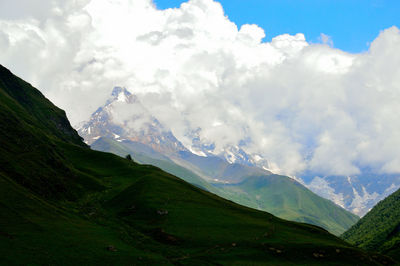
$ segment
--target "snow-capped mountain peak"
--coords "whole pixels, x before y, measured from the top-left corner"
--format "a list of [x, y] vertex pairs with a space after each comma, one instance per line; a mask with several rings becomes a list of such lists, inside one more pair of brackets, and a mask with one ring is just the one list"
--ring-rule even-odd
[[154, 149], [164, 153], [168, 153], [188, 150], [173, 136], [172, 132], [165, 127], [143, 106], [137, 97], [125, 88], [119, 87], [115, 87], [105, 105], [97, 109], [92, 115], [89, 121], [79, 128], [78, 132], [84, 138], [86, 143], [90, 145], [99, 139], [99, 136], [112, 138], [120, 142], [126, 140], [143, 143], [150, 146]]
[[137, 100], [136, 96], [130, 93], [126, 88], [120, 87], [114, 87], [114, 89], [112, 91], [111, 96], [107, 102], [106, 105], [114, 102], [133, 102]]
[[128, 97], [132, 94], [125, 88], [121, 87], [116, 86], [118, 87], [114, 87], [113, 92], [112, 90], [111, 96], [116, 97], [114, 98], [118, 98], [121, 95]]

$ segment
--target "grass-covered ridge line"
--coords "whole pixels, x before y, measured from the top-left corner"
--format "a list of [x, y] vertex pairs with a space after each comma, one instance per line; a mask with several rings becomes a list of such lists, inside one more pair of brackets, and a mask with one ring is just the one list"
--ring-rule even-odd
[[[198, 265], [258, 265], [319, 265], [323, 263], [329, 265], [348, 265], [352, 264], [375, 265], [392, 263], [391, 259], [380, 255], [374, 255], [353, 247], [319, 227], [282, 220], [270, 214], [238, 205], [207, 192], [153, 166], [140, 165], [112, 154], [93, 151], [79, 141], [79, 137], [65, 120], [64, 114], [28, 84], [16, 78], [0, 65], [0, 265], [7, 265], [173, 265], [179, 264]], [[22, 101], [16, 95], [28, 97]], [[54, 118], [43, 121], [44, 117]]]
[[290, 220], [313, 224], [325, 228], [336, 235], [339, 235], [359, 220], [359, 217], [341, 208], [330, 201], [317, 195], [294, 180], [284, 176], [271, 175], [267, 176], [255, 176], [249, 177], [241, 183], [232, 185], [219, 185], [218, 187], [228, 194], [228, 197], [237, 202], [253, 208], [265, 210], [272, 213], [277, 216]]

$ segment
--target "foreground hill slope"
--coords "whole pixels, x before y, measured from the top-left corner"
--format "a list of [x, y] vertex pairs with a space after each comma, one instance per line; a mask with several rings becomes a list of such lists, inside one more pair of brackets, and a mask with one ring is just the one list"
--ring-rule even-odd
[[400, 260], [400, 189], [379, 203], [355, 225], [341, 236], [348, 241], [362, 248], [369, 250], [378, 250], [394, 257], [398, 260]]
[[[319, 227], [282, 220], [270, 214], [240, 206], [216, 196], [152, 166], [140, 165], [111, 154], [93, 151], [80, 142], [77, 134], [69, 125], [63, 112], [48, 101], [36, 90], [0, 66], [0, 241], [0, 265], [38, 264], [65, 265], [130, 265], [134, 264], [153, 265], [186, 264], [195, 265], [235, 264], [286, 265], [354, 264], [373, 265], [394, 263], [391, 259], [378, 255], [373, 255], [351, 246]], [[27, 96], [26, 101], [19, 101], [17, 94]]]

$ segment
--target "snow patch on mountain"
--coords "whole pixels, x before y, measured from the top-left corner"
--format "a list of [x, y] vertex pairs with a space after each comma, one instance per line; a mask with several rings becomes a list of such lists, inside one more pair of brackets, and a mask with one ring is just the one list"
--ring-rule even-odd
[[365, 211], [365, 206], [371, 205], [372, 202], [376, 202], [379, 197], [379, 194], [375, 192], [371, 193], [371, 194], [367, 192], [366, 188], [362, 185], [362, 192], [360, 193], [353, 187], [354, 198], [350, 206], [349, 206], [351, 210], [355, 213], [360, 214], [364, 211]]
[[117, 101], [120, 102], [127, 102], [127, 98], [125, 94], [121, 93], [118, 95]]
[[207, 153], [206, 155], [203, 151], [196, 150], [191, 147], [188, 147], [189, 151], [194, 154], [202, 157], [207, 157]]
[[343, 193], [335, 193], [335, 189], [331, 187], [327, 181], [320, 177], [315, 177], [310, 184], [307, 185], [308, 188], [315, 193], [325, 198], [329, 199], [335, 203], [343, 208], [345, 208], [344, 196]]

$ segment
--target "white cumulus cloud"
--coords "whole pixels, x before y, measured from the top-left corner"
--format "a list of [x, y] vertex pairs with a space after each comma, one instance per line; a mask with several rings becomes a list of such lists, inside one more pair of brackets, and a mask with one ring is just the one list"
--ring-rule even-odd
[[[400, 59], [400, 31], [395, 27], [383, 30], [365, 53], [351, 54], [334, 48], [329, 36], [321, 34], [321, 43], [309, 43], [303, 34], [277, 36], [270, 42], [263, 42], [265, 31], [256, 25], [244, 25], [239, 28], [226, 16], [220, 3], [212, 0], [191, 0], [174, 9], [158, 10], [151, 0], [124, 1], [120, 0], [78, 0], [70, 1], [52, 0], [38, 1], [17, 0], [0, 3], [0, 63], [41, 89], [53, 102], [65, 109], [73, 124], [86, 120], [108, 97], [114, 85], [122, 85], [138, 96], [144, 106], [164, 124], [185, 144], [190, 146], [193, 134], [197, 134], [204, 143], [215, 144], [215, 153], [230, 145], [239, 146], [250, 153], [261, 155], [270, 162], [271, 167], [287, 174], [297, 174], [306, 169], [326, 174], [356, 175], [364, 165], [383, 172], [400, 172]], [[129, 117], [130, 110], [122, 109], [125, 117]]]

